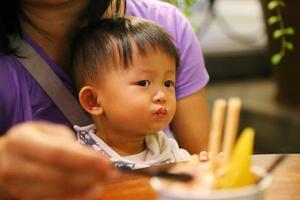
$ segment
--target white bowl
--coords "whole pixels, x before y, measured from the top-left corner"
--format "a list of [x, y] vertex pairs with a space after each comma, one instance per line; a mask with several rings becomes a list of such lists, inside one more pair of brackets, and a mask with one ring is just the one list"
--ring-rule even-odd
[[158, 192], [159, 198], [161, 200], [264, 200], [264, 193], [266, 189], [270, 186], [272, 179], [270, 175], [266, 173], [264, 169], [257, 167], [253, 167], [252, 170], [255, 174], [264, 178], [257, 184], [239, 188], [231, 189], [227, 189], [213, 190], [209, 189], [205, 190], [201, 189], [198, 190], [194, 188], [193, 189], [189, 189], [185, 187], [178, 189], [178, 187], [174, 188], [170, 187], [165, 181], [157, 177], [151, 178], [150, 183], [153, 189]]

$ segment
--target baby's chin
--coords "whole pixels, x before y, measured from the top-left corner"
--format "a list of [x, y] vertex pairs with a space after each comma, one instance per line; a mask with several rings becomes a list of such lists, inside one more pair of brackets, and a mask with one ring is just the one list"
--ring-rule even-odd
[[170, 120], [166, 120], [166, 121], [158, 123], [157, 122], [153, 123], [142, 123], [136, 122], [136, 125], [138, 126], [132, 126], [131, 128], [133, 132], [139, 132], [144, 135], [152, 134], [157, 133], [164, 130], [168, 125]]
[[131, 130], [127, 130], [129, 134], [133, 134], [132, 133], [135, 135], [138, 135], [143, 137], [148, 135], [157, 134], [161, 131], [162, 131], [164, 130], [162, 129], [166, 127], [161, 128], [162, 127], [154, 127], [156, 128], [150, 127], [152, 128], [146, 127], [148, 128], [142, 128], [138, 129], [140, 128], [133, 129], [130, 131]]
[[162, 126], [152, 127], [153, 128], [149, 129], [149, 133], [153, 134], [156, 133], [160, 133], [158, 132], [163, 131], [164, 127], [165, 129], [167, 125], [160, 125]]

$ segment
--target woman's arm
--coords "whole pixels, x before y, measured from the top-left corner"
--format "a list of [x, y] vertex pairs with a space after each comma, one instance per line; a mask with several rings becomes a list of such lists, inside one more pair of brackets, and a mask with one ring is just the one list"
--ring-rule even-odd
[[208, 136], [210, 124], [210, 119], [207, 101], [205, 93], [205, 89], [200, 89], [200, 90], [191, 95], [182, 98], [177, 101], [177, 110], [174, 118], [172, 122], [171, 127], [174, 136], [178, 142], [180, 147], [184, 148], [191, 153], [195, 153], [197, 154], [201, 151], [207, 151]]

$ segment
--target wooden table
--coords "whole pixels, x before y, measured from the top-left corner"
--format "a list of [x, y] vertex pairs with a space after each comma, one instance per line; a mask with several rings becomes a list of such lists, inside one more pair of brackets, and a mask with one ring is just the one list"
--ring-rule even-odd
[[[282, 163], [278, 167], [273, 173], [273, 180], [271, 185], [269, 189], [267, 190], [265, 198], [267, 200], [300, 200], [300, 154], [289, 154], [286, 160]], [[137, 176], [130, 175], [120, 180], [110, 184], [106, 185], [99, 200], [130, 200], [134, 199], [149, 200], [157, 200], [157, 195], [154, 190], [150, 187], [149, 178], [145, 177]], [[270, 154], [265, 154], [263, 155], [257, 155], [253, 156], [253, 160], [255, 165], [267, 168], [278, 155]]]

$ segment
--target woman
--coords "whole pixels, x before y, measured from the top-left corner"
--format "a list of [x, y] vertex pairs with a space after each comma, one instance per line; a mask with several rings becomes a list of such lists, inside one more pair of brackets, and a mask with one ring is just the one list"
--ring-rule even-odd
[[[167, 29], [174, 38], [181, 55], [181, 62], [186, 63], [179, 70], [178, 76], [181, 81], [176, 83], [179, 89], [177, 112], [171, 126], [175, 136], [181, 146], [192, 152], [198, 152], [206, 146], [209, 119], [204, 91], [204, 85], [208, 82], [208, 77], [203, 65], [202, 55], [200, 49], [195, 43], [195, 38], [188, 23], [175, 8], [163, 2], [148, 0], [132, 0], [122, 1], [98, 0], [38, 0], [1, 1], [0, 22], [0, 91], [1, 95], [0, 100], [0, 134], [4, 134], [0, 139], [0, 194], [12, 197], [22, 198], [67, 197], [78, 195], [88, 194], [95, 188], [99, 188], [99, 183], [105, 182], [113, 174], [108, 161], [100, 155], [78, 145], [72, 136], [72, 132], [64, 126], [38, 122], [29, 122], [16, 125], [21, 122], [42, 120], [71, 126], [65, 117], [23, 67], [12, 55], [13, 49], [9, 48], [8, 36], [22, 33], [23, 37], [43, 58], [71, 91], [73, 87], [68, 75], [69, 53], [69, 43], [74, 32], [83, 24], [89, 21], [99, 19], [105, 11], [105, 17], [109, 17], [116, 12], [122, 11], [127, 7], [126, 14], [144, 17], [157, 22]], [[177, 24], [182, 24], [180, 28], [176, 29]], [[191, 52], [196, 52], [193, 57]]]

